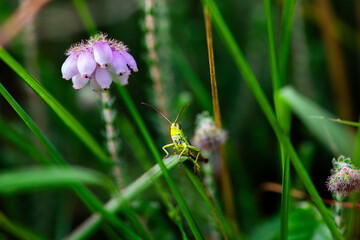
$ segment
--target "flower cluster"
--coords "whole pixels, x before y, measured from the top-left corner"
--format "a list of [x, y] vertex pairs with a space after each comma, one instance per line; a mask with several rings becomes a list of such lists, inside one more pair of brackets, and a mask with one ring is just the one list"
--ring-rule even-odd
[[[67, 58], [63, 64], [61, 70], [63, 78], [67, 80], [72, 79], [73, 87], [78, 90], [85, 86], [89, 81], [94, 91], [97, 91], [101, 89], [108, 89], [113, 80], [123, 85], [128, 85], [128, 78], [132, 71], [137, 72], [137, 65], [133, 57], [129, 54], [126, 46], [121, 42], [111, 39], [107, 39], [107, 34], [99, 33], [88, 40], [77, 44], [69, 48], [66, 52]], [[117, 75], [113, 78], [111, 73], [108, 71], [110, 71]]]
[[203, 154], [205, 152], [210, 153], [218, 149], [219, 146], [224, 143], [227, 137], [227, 136], [226, 132], [222, 129], [220, 129], [215, 125], [214, 121], [208, 112], [203, 112], [197, 116], [196, 125], [195, 135], [193, 139], [194, 145], [198, 147], [202, 150]]
[[326, 183], [328, 190], [332, 192], [335, 195], [346, 195], [358, 190], [360, 187], [360, 172], [351, 162], [350, 158], [345, 158], [344, 156], [340, 156], [337, 160], [334, 157], [333, 162], [334, 167], [331, 171], [332, 175], [328, 179]]

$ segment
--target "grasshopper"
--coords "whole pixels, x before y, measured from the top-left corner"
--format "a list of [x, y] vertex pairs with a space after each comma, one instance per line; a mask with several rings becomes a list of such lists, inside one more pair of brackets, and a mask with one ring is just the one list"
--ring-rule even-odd
[[165, 149], [173, 146], [173, 152], [179, 154], [179, 166], [181, 162], [180, 160], [181, 156], [186, 156], [190, 158], [194, 161], [194, 172], [196, 172], [196, 168], [199, 172], [201, 168], [197, 161], [207, 162], [208, 160], [201, 155], [199, 148], [192, 146], [190, 142], [187, 138], [183, 132], [181, 125], [177, 122], [180, 116], [183, 111], [188, 105], [183, 106], [176, 119], [172, 124], [162, 113], [150, 105], [146, 103], [141, 102], [141, 104], [145, 105], [151, 108], [164, 118], [170, 123], [170, 133], [173, 143], [167, 144], [162, 147], [166, 154], [165, 158], [169, 157], [169, 152]]

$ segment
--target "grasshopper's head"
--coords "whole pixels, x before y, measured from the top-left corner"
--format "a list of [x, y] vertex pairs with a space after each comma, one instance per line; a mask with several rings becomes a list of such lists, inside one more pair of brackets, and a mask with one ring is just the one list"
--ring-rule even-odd
[[171, 124], [170, 130], [170, 134], [171, 136], [176, 135], [181, 135], [183, 134], [182, 127], [179, 123], [174, 122], [174, 123]]

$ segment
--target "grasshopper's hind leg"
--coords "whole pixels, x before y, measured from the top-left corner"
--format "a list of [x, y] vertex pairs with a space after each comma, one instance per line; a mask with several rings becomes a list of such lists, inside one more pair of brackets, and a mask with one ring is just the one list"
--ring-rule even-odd
[[200, 155], [200, 151], [199, 151], [196, 157], [194, 164], [194, 172], [195, 174], [197, 170], [199, 173], [201, 168], [200, 165], [198, 163], [198, 159]]
[[169, 154], [167, 150], [165, 149], [174, 145], [174, 143], [170, 143], [172, 144], [168, 144], [162, 147], [163, 151], [164, 150], [166, 154], [165, 158], [164, 156], [163, 159], [165, 159], [169, 157]]

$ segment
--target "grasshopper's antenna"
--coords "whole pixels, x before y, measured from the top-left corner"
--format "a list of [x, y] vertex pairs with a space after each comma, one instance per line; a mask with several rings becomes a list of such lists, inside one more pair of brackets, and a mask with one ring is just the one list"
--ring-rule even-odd
[[164, 118], [171, 124], [172, 124], [162, 113], [150, 105], [146, 103], [142, 102], [140, 103], [144, 105], [145, 105], [151, 108], [159, 114]]
[[178, 120], [180, 116], [183, 111], [189, 104], [187, 104], [184, 106], [183, 107], [179, 113], [174, 123], [176, 123]]

